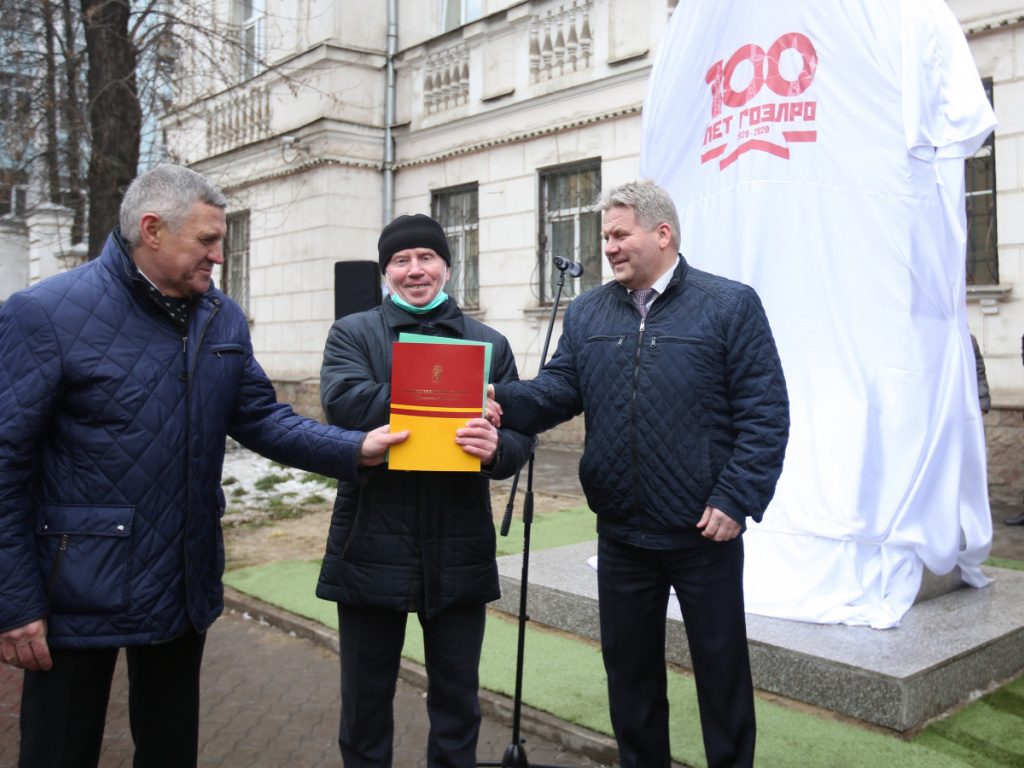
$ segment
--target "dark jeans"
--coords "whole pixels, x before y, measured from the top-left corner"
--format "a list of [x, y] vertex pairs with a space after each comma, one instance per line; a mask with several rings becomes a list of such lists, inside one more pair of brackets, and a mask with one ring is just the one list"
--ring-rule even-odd
[[[95, 768], [99, 761], [112, 678], [119, 648], [87, 650], [51, 650], [53, 668], [48, 671], [25, 671], [22, 695], [20, 726], [21, 733], [20, 768]], [[129, 713], [131, 733], [135, 744], [134, 767], [139, 768], [196, 768], [198, 752], [199, 676], [206, 635], [192, 630], [167, 643], [125, 648], [129, 681]]]
[[[388, 768], [392, 765], [394, 728], [393, 705], [408, 614], [404, 612], [338, 605], [341, 670], [341, 695], [342, 703], [339, 742], [345, 768]], [[427, 707], [430, 724], [426, 764], [431, 768], [475, 768], [477, 743], [481, 718], [478, 695], [479, 679], [478, 671], [484, 632], [485, 605], [451, 607], [428, 619], [418, 616], [423, 632], [426, 668], [428, 679]]]
[[681, 608], [693, 665], [708, 768], [752, 767], [756, 733], [753, 692], [747, 644], [742, 587], [743, 549], [741, 537], [722, 544], [696, 538], [692, 547], [670, 550], [639, 549], [601, 537], [599, 541], [598, 574], [602, 650], [608, 681], [611, 720], [619, 746], [621, 768], [667, 768], [670, 764], [667, 685], [665, 658], [666, 614], [670, 587], [674, 587]]

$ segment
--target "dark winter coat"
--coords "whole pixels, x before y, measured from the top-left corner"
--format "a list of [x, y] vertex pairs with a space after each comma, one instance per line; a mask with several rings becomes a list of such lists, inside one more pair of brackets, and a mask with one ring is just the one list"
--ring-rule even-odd
[[970, 336], [976, 364], [976, 371], [980, 410], [984, 413], [988, 413], [991, 407], [991, 400], [989, 387], [987, 381], [985, 362], [976, 338], [972, 333]]
[[747, 286], [694, 269], [682, 258], [665, 292], [652, 303], [644, 321], [625, 287], [614, 281], [580, 295], [567, 307], [557, 351], [534, 380], [496, 386], [496, 400], [505, 409], [501, 424], [528, 432], [545, 430], [583, 411], [587, 436], [579, 477], [590, 507], [598, 514], [598, 533], [633, 546], [660, 549], [678, 548], [692, 541], [706, 505], [714, 506], [745, 525], [747, 516], [760, 521], [780, 475], [788, 433], [788, 402], [783, 373], [768, 322], [756, 293]]
[[142, 277], [129, 269], [129, 255], [115, 230], [98, 259], [13, 295], [0, 312], [0, 632], [48, 617], [48, 642], [54, 648], [85, 648], [148, 644], [177, 637], [191, 625], [203, 632], [222, 611], [224, 554], [220, 520], [226, 505], [220, 482], [226, 435], [275, 460], [332, 476], [354, 477], [361, 434], [344, 432], [297, 416], [289, 406], [277, 403], [274, 388], [253, 356], [247, 320], [239, 307], [215, 288], [200, 296], [186, 336], [145, 294]]
[[[481, 604], [500, 597], [495, 559], [495, 536], [489, 493], [489, 477], [500, 479], [513, 475], [528, 459], [533, 437], [501, 428], [501, 448], [494, 467], [480, 473], [392, 471], [384, 467], [371, 468], [365, 486], [342, 482], [339, 488], [317, 591], [318, 597], [348, 605], [425, 613], [428, 617], [454, 604]], [[416, 318], [387, 299], [376, 309], [346, 317], [334, 323], [327, 340], [321, 377], [321, 395], [328, 422], [352, 429], [369, 429], [389, 422], [392, 345], [404, 331], [492, 343], [491, 381], [507, 382], [519, 379], [514, 358], [504, 336], [464, 314], [451, 298], [431, 315], [429, 325], [422, 325]]]

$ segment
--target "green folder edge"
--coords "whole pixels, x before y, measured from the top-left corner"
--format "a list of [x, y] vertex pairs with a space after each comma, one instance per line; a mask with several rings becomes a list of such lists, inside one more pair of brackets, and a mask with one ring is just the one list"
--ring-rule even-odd
[[492, 343], [462, 339], [401, 332], [398, 341], [402, 343], [427, 343], [483, 346], [484, 350], [484, 382], [482, 396], [481, 414], [486, 411], [487, 389], [490, 378], [492, 347]]

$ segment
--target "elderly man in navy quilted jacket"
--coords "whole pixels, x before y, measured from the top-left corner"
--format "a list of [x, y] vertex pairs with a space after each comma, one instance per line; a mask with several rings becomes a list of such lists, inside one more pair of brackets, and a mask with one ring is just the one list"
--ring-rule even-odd
[[127, 647], [130, 723], [136, 747], [135, 766], [196, 766], [198, 746], [199, 674], [206, 630], [222, 610], [224, 553], [220, 522], [226, 504], [220, 482], [226, 435], [277, 461], [346, 480], [358, 479], [358, 465], [380, 464], [388, 447], [408, 434], [350, 432], [303, 418], [276, 400], [274, 389], [254, 357], [243, 310], [211, 284], [211, 269], [223, 261], [221, 246], [225, 231], [225, 196], [202, 176], [183, 167], [163, 165], [140, 176], [129, 186], [121, 206], [120, 223], [96, 260], [13, 295], [0, 313], [0, 662], [25, 669], [21, 713], [21, 767], [97, 766], [112, 675], [119, 647]]
[[578, 296], [567, 308], [556, 353], [534, 380], [494, 385], [491, 413], [504, 426], [523, 432], [540, 432], [583, 412], [587, 432], [579, 474], [590, 508], [597, 514], [599, 599], [602, 649], [608, 680], [610, 712], [623, 768], [670, 765], [665, 656], [666, 604], [673, 586], [682, 611], [694, 669], [707, 763], [712, 768], [753, 765], [755, 721], [742, 592], [743, 548], [741, 536], [748, 518], [760, 521], [780, 474], [789, 431], [788, 399], [780, 361], [762, 305], [752, 288], [694, 269], [678, 252], [678, 214], [668, 192], [649, 182], [625, 184], [603, 199], [605, 254], [616, 280]]

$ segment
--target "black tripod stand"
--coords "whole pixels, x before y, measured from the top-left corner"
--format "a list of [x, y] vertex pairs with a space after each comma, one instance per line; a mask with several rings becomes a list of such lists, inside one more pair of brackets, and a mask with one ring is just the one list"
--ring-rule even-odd
[[[522, 685], [526, 623], [530, 620], [527, 614], [527, 595], [531, 528], [534, 504], [533, 493], [533, 479], [537, 440], [535, 440], [527, 465], [527, 484], [524, 498], [523, 513], [524, 532], [519, 607], [517, 656], [513, 711], [513, 723], [512, 740], [505, 752], [501, 761], [481, 761], [478, 766], [501, 766], [505, 768], [529, 768], [531, 764], [527, 758], [520, 732], [521, 725]], [[583, 265], [554, 256], [553, 262], [559, 273], [553, 305], [541, 356], [540, 367], [545, 364], [549, 345], [567, 272], [573, 278], [579, 278], [583, 272]], [[514, 478], [499, 535], [508, 536], [521, 469]], [[532, 764], [533, 768], [558, 768], [550, 765]]]

